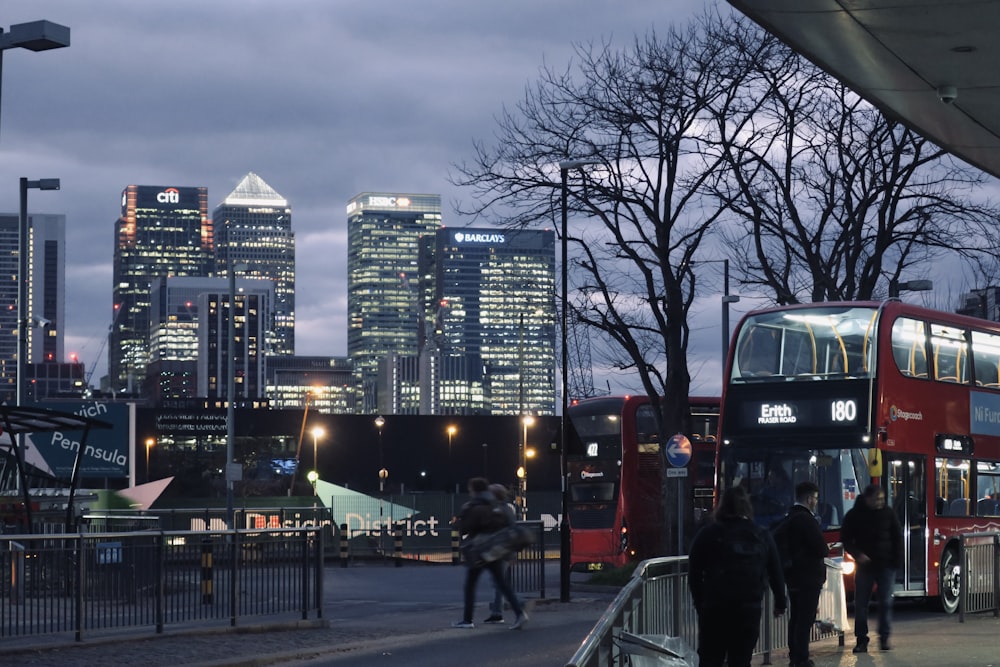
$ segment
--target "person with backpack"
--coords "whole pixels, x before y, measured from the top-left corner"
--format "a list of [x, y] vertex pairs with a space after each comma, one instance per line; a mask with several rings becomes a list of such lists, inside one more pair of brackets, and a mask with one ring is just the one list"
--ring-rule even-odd
[[874, 484], [869, 484], [845, 516], [841, 531], [844, 548], [856, 561], [855, 582], [855, 628], [856, 644], [853, 653], [867, 653], [869, 643], [868, 606], [875, 587], [878, 600], [878, 628], [880, 639], [880, 649], [885, 652], [891, 649], [890, 639], [892, 619], [893, 589], [895, 585], [896, 571], [903, 561], [902, 528], [895, 511], [886, 505], [886, 494], [883, 488]]
[[[469, 480], [468, 485], [470, 500], [465, 503], [455, 521], [458, 530], [467, 542], [472, 542], [478, 537], [498, 532], [511, 524], [509, 516], [501, 504], [489, 490], [489, 483], [484, 477], [474, 477]], [[464, 600], [463, 619], [452, 624], [453, 628], [474, 629], [473, 614], [477, 582], [484, 568], [489, 571], [497, 588], [507, 600], [517, 616], [510, 629], [522, 629], [528, 620], [528, 615], [506, 580], [502, 559], [485, 561], [474, 557], [466, 558], [466, 574], [464, 586]]]
[[770, 586], [774, 600], [774, 615], [778, 617], [784, 614], [786, 606], [785, 584], [779, 557], [771, 534], [753, 523], [751, 502], [744, 488], [737, 486], [724, 491], [715, 513], [715, 520], [698, 531], [692, 543], [689, 558], [689, 589], [698, 617], [698, 651], [700, 667], [749, 667], [758, 637], [765, 586]]
[[[506, 487], [498, 483], [493, 483], [488, 486], [489, 491], [500, 505], [507, 516], [510, 524], [516, 523], [516, 509], [508, 500], [508, 493]], [[490, 606], [490, 616], [483, 621], [484, 624], [503, 624], [504, 599], [502, 589], [494, 585], [494, 599]], [[504, 580], [509, 582], [508, 575], [510, 563], [516, 556], [516, 552], [512, 552], [509, 556], [500, 559]]]
[[819, 487], [811, 481], [805, 481], [795, 485], [795, 503], [774, 530], [774, 537], [783, 563], [789, 601], [788, 626], [788, 639], [790, 667], [813, 667], [814, 663], [809, 656], [809, 641], [812, 628], [815, 622], [821, 591], [826, 579], [825, 559], [830, 551], [815, 513], [819, 500]]

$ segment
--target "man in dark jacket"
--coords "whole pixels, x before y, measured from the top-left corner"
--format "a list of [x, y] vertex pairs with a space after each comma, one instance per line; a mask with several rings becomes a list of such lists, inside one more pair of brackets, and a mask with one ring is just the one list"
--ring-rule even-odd
[[698, 531], [692, 543], [689, 558], [689, 588], [698, 616], [698, 653], [700, 667], [749, 667], [758, 637], [765, 585], [770, 585], [774, 598], [774, 615], [783, 615], [786, 605], [785, 585], [780, 561], [774, 541], [769, 532], [756, 526], [752, 519], [752, 505], [743, 487], [733, 487], [724, 492], [715, 513], [715, 520]]
[[[479, 535], [496, 532], [509, 524], [509, 516], [490, 491], [488, 482], [485, 478], [477, 477], [469, 480], [468, 489], [471, 499], [463, 505], [455, 523], [460, 534], [467, 540], [473, 540]], [[505, 570], [502, 560], [494, 560], [488, 563], [472, 562], [466, 561], [466, 576], [464, 586], [464, 604], [463, 619], [452, 624], [455, 628], [474, 629], [473, 616], [476, 588], [480, 574], [485, 568], [491, 573], [495, 586], [507, 600], [516, 615], [512, 630], [523, 628], [529, 617], [504, 576]]]
[[854, 558], [857, 564], [855, 575], [855, 633], [857, 642], [853, 653], [866, 653], [869, 641], [868, 632], [868, 608], [873, 588], [877, 586], [880, 646], [881, 650], [891, 650], [892, 595], [896, 570], [902, 562], [902, 528], [895, 512], [886, 505], [885, 490], [876, 485], [869, 485], [850, 511], [845, 515], [841, 534], [845, 550]]
[[806, 481], [798, 484], [795, 488], [796, 501], [789, 511], [782, 528], [791, 560], [785, 571], [785, 575], [789, 598], [788, 636], [790, 667], [813, 667], [813, 663], [809, 657], [809, 638], [816, 616], [820, 594], [826, 579], [825, 559], [829, 549], [815, 514], [819, 498], [819, 488], [814, 482]]

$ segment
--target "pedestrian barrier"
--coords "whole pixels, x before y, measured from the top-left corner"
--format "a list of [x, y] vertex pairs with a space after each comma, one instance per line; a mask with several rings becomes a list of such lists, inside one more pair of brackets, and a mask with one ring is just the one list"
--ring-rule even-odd
[[[692, 648], [697, 647], [697, 616], [689, 595], [687, 583], [688, 561], [687, 556], [649, 559], [639, 564], [630, 581], [626, 584], [565, 667], [624, 667], [632, 664], [630, 654], [621, 645], [622, 635], [669, 637], [680, 638]], [[760, 635], [754, 654], [763, 655], [763, 664], [771, 664], [771, 652], [787, 647], [787, 619], [783, 617], [773, 618], [773, 601], [769, 591], [765, 594]], [[833, 598], [844, 599], [842, 571], [838, 563], [827, 559], [827, 585], [821, 595], [820, 609], [832, 609], [837, 603]], [[813, 630], [812, 641], [839, 635], [842, 643], [845, 628], [818, 623]]]
[[85, 634], [112, 629], [147, 627], [161, 634], [166, 625], [196, 621], [235, 624], [242, 618], [285, 613], [322, 617], [322, 561], [323, 533], [318, 527], [240, 531], [143, 531], [139, 532], [0, 536], [0, 634], [0, 638], [71, 633], [76, 641], [82, 641]]

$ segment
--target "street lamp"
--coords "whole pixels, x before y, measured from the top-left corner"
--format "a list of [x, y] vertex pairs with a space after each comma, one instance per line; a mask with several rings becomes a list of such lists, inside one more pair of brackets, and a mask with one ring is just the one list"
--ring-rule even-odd
[[2, 65], [3, 51], [15, 48], [22, 48], [37, 52], [70, 46], [70, 28], [44, 20], [25, 23], [11, 25], [8, 32], [4, 34], [0, 28], [0, 83], [2, 83]]
[[723, 259], [721, 260], [699, 260], [690, 262], [691, 267], [696, 264], [719, 263], [723, 263], [724, 289], [722, 299], [722, 324], [721, 328], [722, 334], [722, 373], [725, 374], [725, 370], [728, 357], [728, 352], [731, 334], [730, 331], [730, 315], [729, 304], [740, 302], [740, 295], [730, 295], [729, 266], [729, 259]]
[[889, 286], [889, 298], [898, 298], [901, 291], [929, 291], [933, 289], [933, 281], [924, 279], [922, 280], [915, 280], [900, 282], [895, 279], [891, 279]]
[[[313, 441], [313, 471], [318, 479], [318, 439], [325, 436], [325, 432], [324, 428], [320, 426], [316, 426], [311, 429], [311, 433]], [[315, 482], [313, 486], [315, 496]]]
[[448, 443], [448, 453], [450, 459], [453, 438], [457, 431], [457, 427], [454, 425], [450, 425], [447, 427]]
[[385, 420], [383, 416], [380, 415], [375, 418], [374, 423], [378, 431], [378, 443], [379, 465], [380, 470], [379, 475], [381, 480], [381, 472], [384, 468], [382, 430], [385, 424]]
[[583, 158], [562, 161], [559, 163], [561, 183], [561, 307], [560, 328], [562, 345], [561, 356], [561, 417], [560, 440], [561, 509], [560, 528], [560, 600], [567, 603], [570, 599], [570, 536], [568, 520], [568, 498], [566, 462], [568, 393], [568, 238], [568, 172], [585, 166], [601, 164], [601, 160]]
[[519, 494], [522, 520], [527, 520], [527, 505], [526, 501], [527, 479], [527, 458], [533, 454], [533, 450], [529, 450], [528, 443], [528, 428], [534, 424], [535, 420], [533, 416], [525, 414], [522, 418], [522, 435], [520, 451], [520, 466], [517, 471], [517, 475], [519, 484]]
[[233, 486], [235, 481], [242, 478], [242, 466], [237, 467], [233, 464], [235, 432], [235, 378], [237, 361], [235, 328], [236, 306], [236, 273], [247, 271], [247, 265], [242, 263], [230, 264], [227, 269], [228, 275], [228, 312], [227, 335], [229, 351], [228, 362], [225, 366], [227, 377], [226, 468], [225, 466], [227, 509], [227, 524], [230, 529], [234, 529]]
[[154, 438], [147, 438], [145, 442], [145, 449], [146, 453], [145, 466], [146, 479], [145, 481], [149, 482], [149, 472], [150, 450], [154, 446], [156, 442]]
[[28, 310], [29, 256], [29, 231], [27, 207], [28, 189], [51, 190], [60, 190], [60, 180], [55, 178], [32, 180], [22, 177], [19, 182], [20, 190], [20, 197], [18, 249], [18, 295], [17, 299], [18, 341], [16, 372], [15, 402], [19, 406], [23, 405], [26, 366], [28, 359], [28, 331], [31, 325], [31, 316]]

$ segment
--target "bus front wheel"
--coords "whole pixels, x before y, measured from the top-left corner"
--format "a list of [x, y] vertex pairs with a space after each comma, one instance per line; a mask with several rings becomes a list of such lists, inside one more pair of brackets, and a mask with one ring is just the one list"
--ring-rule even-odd
[[958, 552], [954, 547], [949, 547], [943, 552], [940, 564], [939, 583], [940, 603], [943, 611], [949, 614], [957, 612], [959, 604], [961, 567]]

